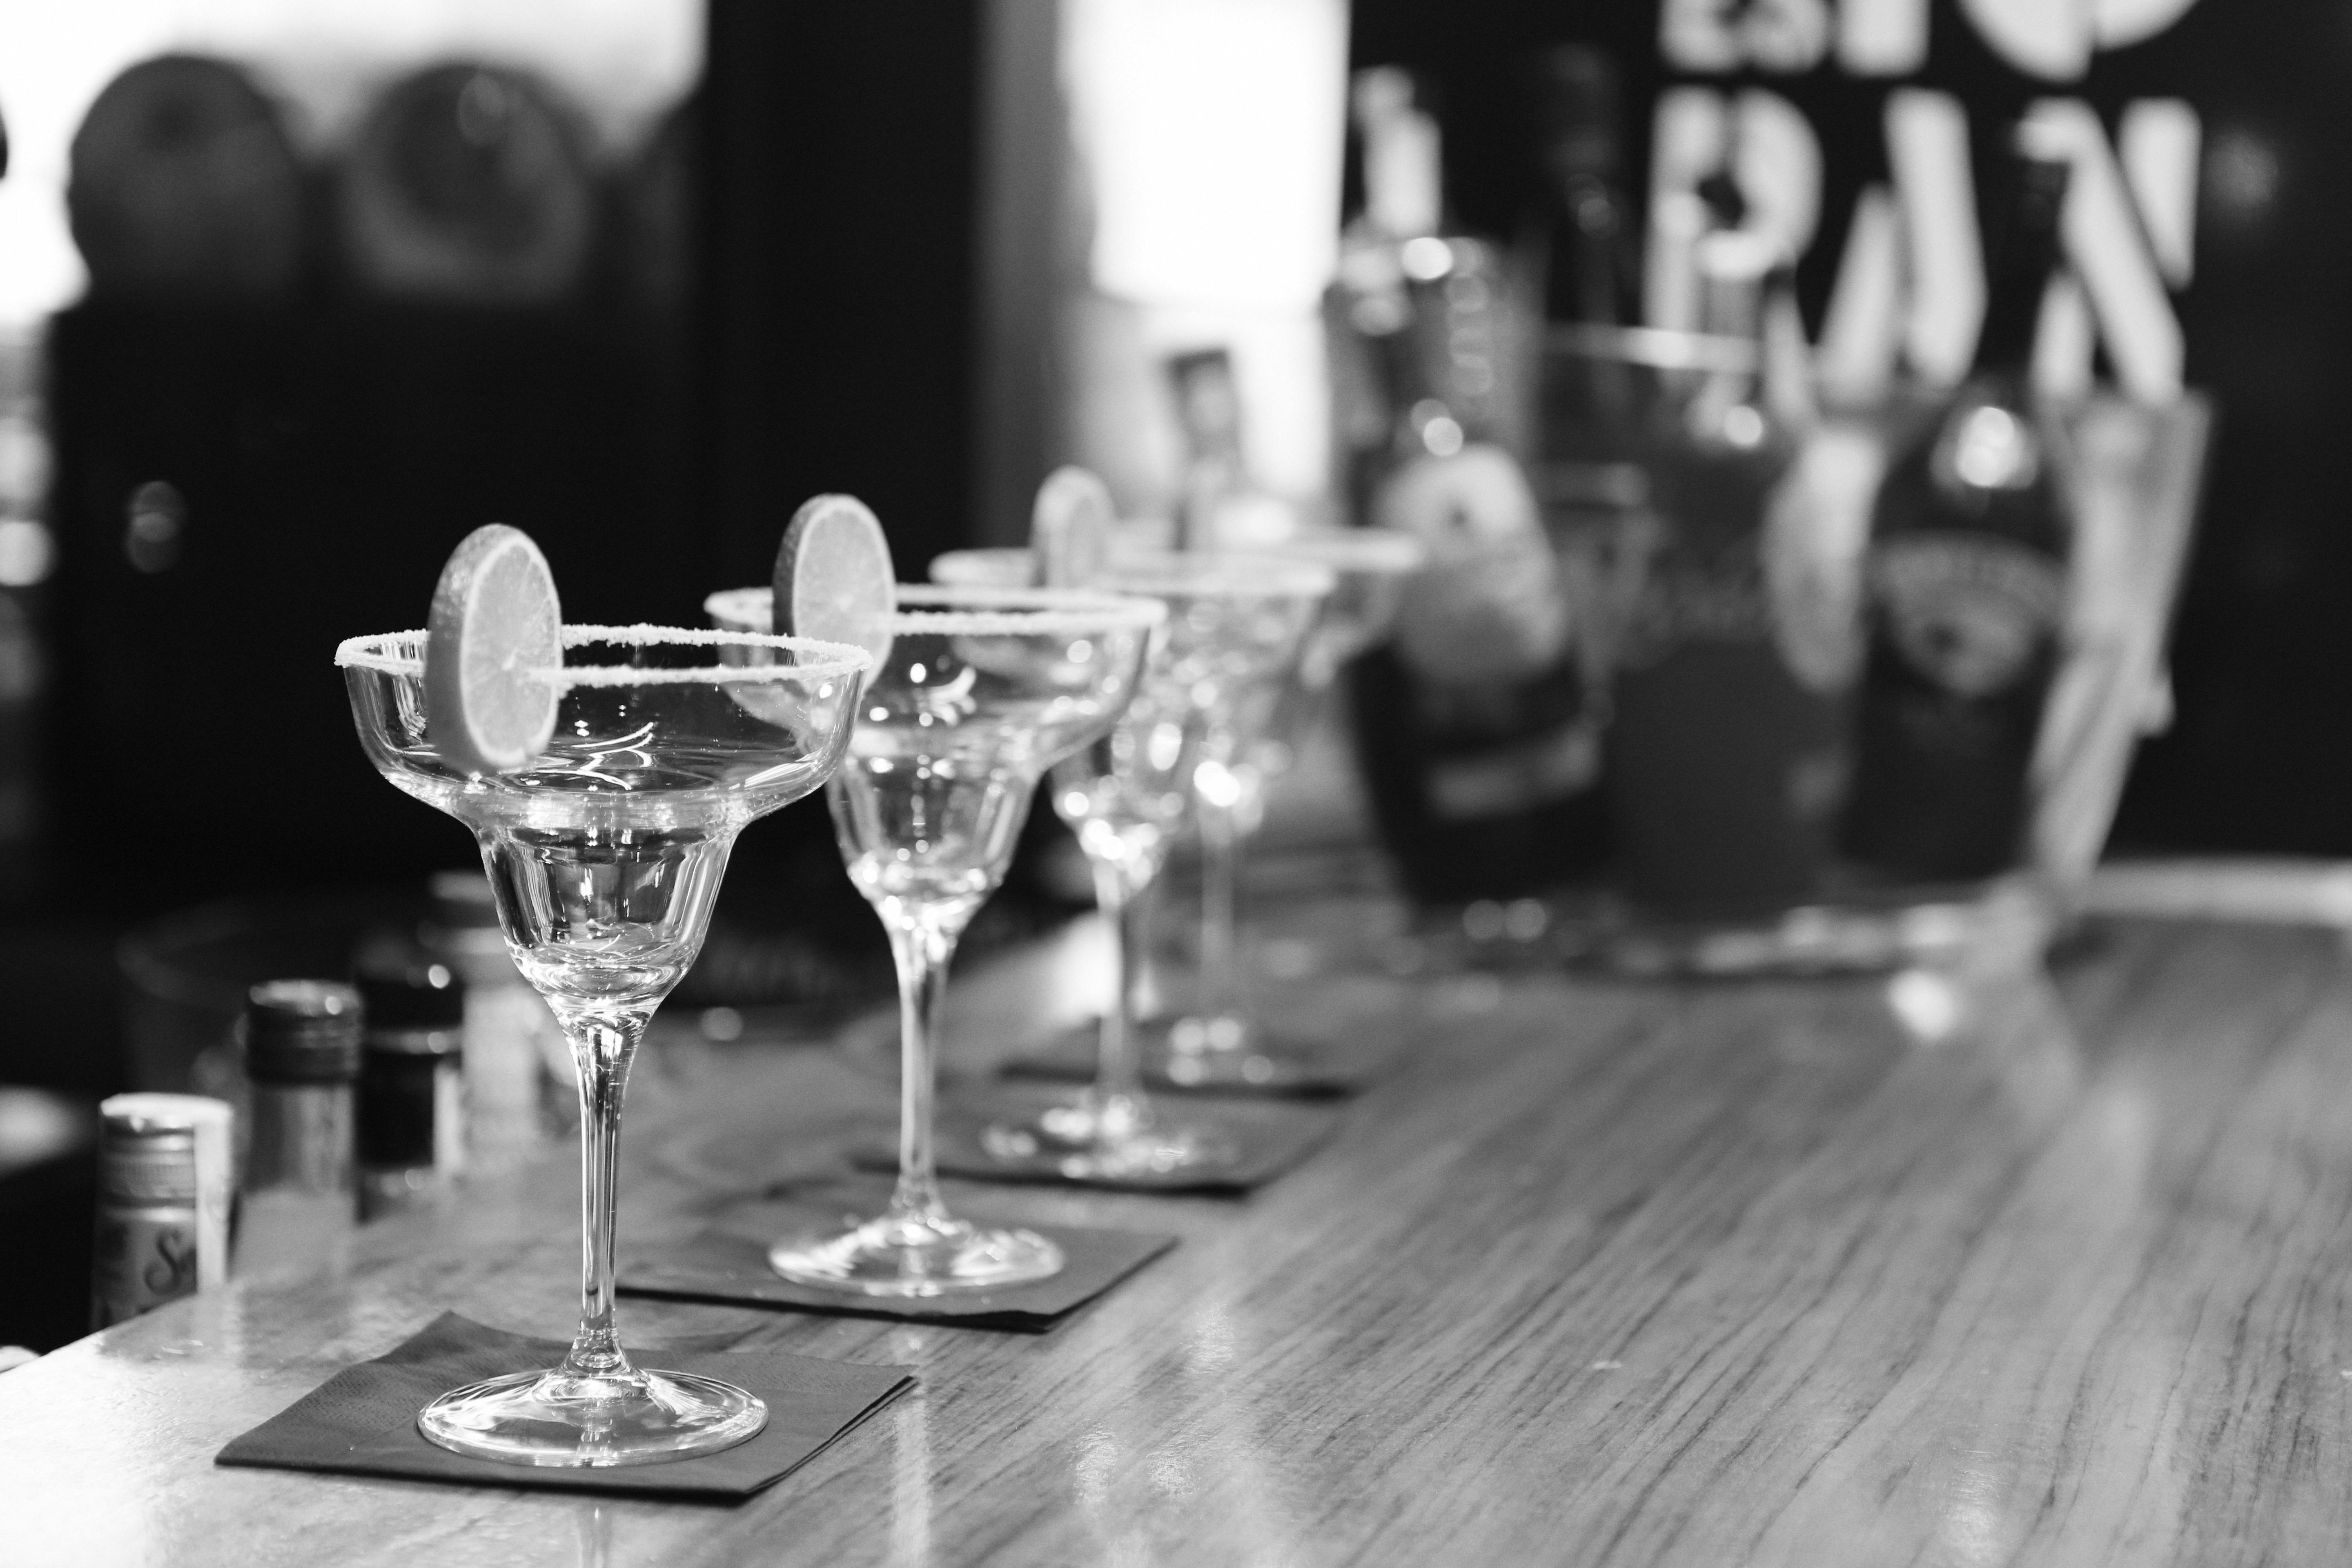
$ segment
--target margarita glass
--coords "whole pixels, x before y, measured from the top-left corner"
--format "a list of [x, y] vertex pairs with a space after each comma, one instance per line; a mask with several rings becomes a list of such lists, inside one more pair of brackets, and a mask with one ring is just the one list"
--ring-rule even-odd
[[870, 660], [857, 648], [799, 639], [651, 627], [563, 626], [562, 668], [533, 673], [559, 692], [554, 737], [540, 755], [509, 773], [468, 773], [447, 762], [426, 738], [425, 632], [351, 639], [338, 649], [362, 748], [391, 784], [463, 822], [478, 837], [507, 942], [521, 972], [549, 1002], [573, 1051], [582, 1108], [583, 1302], [580, 1330], [561, 1365], [492, 1378], [444, 1394], [418, 1415], [419, 1428], [436, 1444], [474, 1457], [536, 1466], [604, 1467], [651, 1463], [726, 1447], [757, 1434], [768, 1418], [762, 1402], [718, 1379], [633, 1366], [614, 1329], [614, 1238], [620, 1110], [630, 1062], [652, 1015], [697, 955], [734, 837], [749, 822], [814, 790], [836, 767], [850, 731], [858, 675]]
[[1036, 552], [1029, 546], [991, 546], [955, 549], [934, 555], [928, 566], [928, 575], [934, 584], [958, 587], [1023, 587], [1039, 584], [1043, 567]]
[[[769, 1253], [775, 1272], [799, 1284], [856, 1295], [915, 1298], [1002, 1287], [1052, 1276], [1064, 1266], [1059, 1247], [1033, 1230], [982, 1228], [950, 1215], [938, 1190], [933, 1138], [936, 1053], [947, 970], [961, 931], [1003, 879], [1039, 780], [1048, 767], [1109, 732], [1133, 695], [1163, 608], [1157, 601], [1092, 591], [899, 586], [886, 663], [866, 684], [849, 757], [828, 788], [837, 837], [853, 881], [875, 908], [890, 937], [901, 987], [900, 1177], [884, 1214], [832, 1234], [782, 1238]], [[705, 606], [722, 626], [768, 625], [772, 595], [761, 589], [715, 595]]]
[[1189, 1086], [1276, 1087], [1297, 1079], [1310, 1065], [1300, 1049], [1262, 1036], [1247, 1002], [1239, 950], [1242, 849], [1264, 821], [1265, 788], [1288, 770], [1327, 704], [1329, 691], [1346, 664], [1388, 635], [1400, 606], [1406, 580], [1423, 565], [1426, 551], [1413, 535], [1388, 529], [1316, 531], [1262, 549], [1267, 556], [1310, 563], [1329, 570], [1335, 584], [1307, 637], [1293, 679], [1278, 690], [1268, 712], [1242, 716], [1246, 739], [1234, 761], [1205, 757], [1193, 776], [1202, 849], [1202, 902], [1196, 1008], [1169, 1027], [1164, 1069], [1171, 1080]]
[[1097, 1080], [1076, 1102], [1050, 1107], [1028, 1123], [995, 1123], [983, 1133], [983, 1147], [1006, 1163], [1026, 1164], [1043, 1157], [1071, 1178], [1120, 1180], [1233, 1163], [1238, 1153], [1232, 1140], [1212, 1123], [1170, 1121], [1143, 1091], [1135, 1025], [1135, 982], [1146, 947], [1147, 896], [1186, 819], [1201, 767], [1231, 764], [1260, 733], [1291, 673], [1319, 604], [1334, 584], [1329, 569], [1310, 563], [1235, 554], [1126, 552], [1113, 561], [1103, 584], [1166, 604], [1168, 626], [1125, 717], [1092, 745], [1055, 770], [1054, 805], [1074, 830], [1094, 876], [1098, 903], [1117, 924], [1119, 974], [1102, 1023]]

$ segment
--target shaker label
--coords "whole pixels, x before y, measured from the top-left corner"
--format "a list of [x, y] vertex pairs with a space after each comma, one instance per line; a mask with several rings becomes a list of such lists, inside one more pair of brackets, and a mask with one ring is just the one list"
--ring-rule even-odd
[[1990, 536], [1946, 533], [1886, 541], [1873, 551], [1868, 569], [1870, 588], [1895, 646], [1906, 661], [1939, 688], [1961, 697], [1983, 697], [2001, 690], [2020, 679], [2061, 624], [2064, 610], [2063, 572], [2048, 556], [2015, 542]]
[[99, 1329], [131, 1318], [166, 1302], [195, 1292], [200, 1283], [200, 1250], [197, 1217], [194, 1208], [101, 1209], [98, 1217], [94, 1267], [93, 1322]]

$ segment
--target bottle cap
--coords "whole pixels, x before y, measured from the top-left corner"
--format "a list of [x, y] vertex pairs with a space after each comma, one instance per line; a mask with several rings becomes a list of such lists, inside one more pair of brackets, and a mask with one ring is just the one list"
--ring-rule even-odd
[[132, 1204], [196, 1205], [204, 1183], [199, 1138], [225, 1146], [231, 1111], [224, 1102], [205, 1097], [153, 1093], [131, 1093], [102, 1100], [99, 1184], [102, 1197]]
[[244, 1022], [247, 1072], [254, 1081], [274, 1083], [332, 1083], [352, 1081], [357, 1077], [363, 1012], [359, 992], [348, 984], [319, 980], [280, 980], [255, 986], [250, 993]]

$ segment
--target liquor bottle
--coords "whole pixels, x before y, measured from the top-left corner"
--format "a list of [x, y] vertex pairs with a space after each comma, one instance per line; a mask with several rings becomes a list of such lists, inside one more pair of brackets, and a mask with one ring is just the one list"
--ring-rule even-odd
[[1692, 912], [1736, 914], [1809, 896], [1825, 868], [1843, 784], [1843, 667], [1815, 653], [1835, 632], [1805, 621], [1819, 601], [1778, 591], [1794, 530], [1778, 513], [1801, 435], [1783, 413], [1794, 402], [1767, 375], [1766, 325], [1780, 258], [1769, 241], [1750, 232], [1716, 230], [1696, 248], [1701, 323], [1717, 358], [1683, 396], [1665, 399], [1650, 456], [1654, 523], [1638, 564], [1617, 670], [1606, 766], [1622, 869], [1628, 889], [1641, 902]]
[[221, 1285], [228, 1277], [232, 1114], [225, 1102], [200, 1096], [138, 1093], [110, 1097], [100, 1105], [102, 1121], [92, 1275], [92, 1328], [101, 1329], [194, 1291]]
[[1230, 351], [1218, 346], [1171, 355], [1166, 364], [1171, 395], [1187, 449], [1176, 512], [1176, 547], [1182, 550], [1246, 549], [1281, 542], [1298, 529], [1296, 510], [1257, 484], [1248, 469], [1244, 445], [1244, 405]]
[[1938, 417], [1890, 465], [1874, 513], [1864, 580], [1867, 648], [1856, 729], [1855, 778], [1842, 845], [1856, 861], [1905, 879], [1959, 879], [1989, 875], [2014, 863], [2026, 824], [2028, 772], [2059, 654], [2072, 523], [2063, 432], [2032, 393], [2031, 367], [2042, 303], [2059, 260], [2059, 217], [2070, 175], [2067, 163], [2020, 152], [2008, 165], [2014, 187], [1992, 265], [1987, 312], [1971, 374]]
[[1622, 158], [1617, 75], [1611, 57], [1587, 46], [1567, 45], [1547, 51], [1533, 61], [1542, 166], [1542, 193], [1522, 249], [1542, 280], [1543, 317], [1549, 324], [1620, 324], [1629, 313], [1634, 285], [1629, 238], [1633, 229], [1629, 205], [1619, 185]]
[[1599, 858], [1598, 741], [1559, 572], [1534, 495], [1511, 449], [1517, 413], [1511, 400], [1512, 294], [1496, 246], [1444, 230], [1437, 128], [1408, 75], [1386, 68], [1360, 75], [1355, 96], [1363, 148], [1366, 208], [1348, 236], [1336, 315], [1373, 371], [1385, 430], [1380, 445], [1357, 448], [1354, 489], [1371, 521], [1417, 535], [1428, 551], [1428, 566], [1406, 586], [1392, 642], [1362, 655], [1349, 672], [1356, 739], [1377, 824], [1411, 895], [1425, 903], [1517, 896], [1541, 890], [1592, 866]]
[[239, 1186], [234, 1269], [240, 1276], [337, 1271], [357, 1215], [355, 1165], [355, 1085], [359, 1074], [362, 1016], [359, 994], [348, 984], [317, 980], [282, 980], [254, 986], [242, 1022], [245, 1074], [249, 1085], [248, 1132]]
[[451, 968], [403, 943], [388, 943], [362, 956], [358, 985], [366, 1019], [358, 1089], [357, 1136], [362, 1218], [370, 1219], [432, 1201], [448, 1191], [451, 1179], [464, 1165], [465, 1138], [463, 1056], [467, 988]]
[[1528, 474], [1564, 577], [1589, 712], [1605, 713], [1625, 583], [1615, 566], [1649, 526], [1650, 481], [1643, 459], [1647, 370], [1626, 358], [1621, 329], [1638, 316], [1638, 262], [1633, 251], [1634, 220], [1619, 182], [1622, 164], [1618, 80], [1612, 58], [1589, 46], [1566, 44], [1528, 61], [1540, 154], [1540, 195], [1523, 221], [1519, 251], [1543, 320], [1535, 377], [1534, 441]]

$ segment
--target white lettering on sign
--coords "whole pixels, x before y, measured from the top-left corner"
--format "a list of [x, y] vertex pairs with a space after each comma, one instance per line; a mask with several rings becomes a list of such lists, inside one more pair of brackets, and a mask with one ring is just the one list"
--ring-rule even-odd
[[1885, 109], [1885, 136], [1906, 238], [1910, 300], [1905, 333], [1906, 356], [1913, 370], [1930, 384], [1956, 384], [1969, 369], [1984, 310], [1985, 286], [1965, 112], [1958, 100], [1945, 93], [1906, 88], [1890, 95]]
[[1827, 0], [1751, 0], [1742, 16], [1748, 59], [1762, 70], [1795, 74], [1808, 70], [1820, 62], [1829, 49], [1831, 21]]
[[1985, 42], [2015, 68], [2052, 80], [2076, 80], [2084, 75], [2094, 49], [2120, 47], [2149, 39], [2168, 29], [2197, 0], [1960, 0], [1960, 9]]
[[2153, 257], [2149, 254], [2116, 159], [2095, 111], [2078, 100], [2044, 100], [2033, 105], [2026, 119], [2026, 132], [2071, 159], [2073, 171], [2061, 223], [2068, 260], [2084, 286], [2110, 360], [2125, 390], [2142, 401], [2159, 403], [2176, 398], [2181, 388], [2185, 350], [2182, 334]]
[[[2198, 113], [2183, 100], [2136, 100], [2124, 110], [2113, 147], [2094, 111], [2076, 100], [2045, 100], [2029, 116], [2033, 133], [2070, 160], [2074, 173], [2062, 225], [2072, 276], [2055, 280], [2042, 313], [2034, 367], [2038, 384], [2063, 395], [2086, 390], [2099, 342], [2126, 392], [2157, 402], [2179, 393], [2184, 348], [2167, 290], [2192, 278], [2202, 137]], [[1981, 323], [1986, 289], [1965, 110], [1950, 94], [1908, 87], [1887, 96], [1884, 129], [1894, 188], [1873, 185], [1858, 199], [1815, 360], [1822, 388], [1838, 402], [1867, 402], [1885, 391], [1898, 358], [1928, 384], [1953, 384], [1968, 372]], [[1749, 88], [1735, 98], [1687, 85], [1662, 94], [1656, 110], [1643, 313], [1652, 325], [1689, 330], [1697, 324], [1694, 247], [1713, 220], [1697, 187], [1718, 172], [1732, 176], [1748, 205], [1744, 224], [1793, 261], [1808, 250], [1822, 222], [1822, 149], [1806, 118], [1780, 94]], [[1661, 50], [1671, 66], [1703, 74], [1810, 71], [1834, 48], [1839, 68], [1852, 76], [1902, 77], [1925, 66], [1930, 36], [1930, 0], [1661, 0]], [[2197, 0], [1958, 0], [1958, 12], [2000, 58], [2050, 81], [2080, 79], [2095, 52], [2141, 43], [2172, 27]]]
[[1823, 157], [1817, 137], [1805, 115], [1781, 95], [1757, 88], [1741, 92], [1734, 105], [1731, 170], [1748, 208], [1743, 227], [1766, 236], [1783, 257], [1792, 261], [1809, 249], [1819, 223]]
[[1926, 61], [1928, 39], [1928, 0], [1844, 0], [1839, 10], [1836, 47], [1839, 63], [1847, 73], [1864, 77], [1901, 77], [1915, 73]]
[[2090, 8], [2094, 38], [2101, 48], [2116, 48], [2147, 40], [2167, 30], [2192, 7], [2197, 0], [2092, 0]]
[[1706, 72], [1728, 72], [1738, 68], [1743, 62], [1740, 40], [1730, 18], [1731, 0], [1664, 0], [1660, 12], [1660, 50], [1670, 63], [1685, 70]]
[[2186, 285], [2193, 276], [2195, 216], [2201, 127], [2195, 109], [2180, 100], [2149, 100], [2132, 102], [2123, 112], [2118, 132], [2118, 152], [2126, 183], [2165, 280], [2176, 289]]
[[1894, 196], [1885, 185], [1874, 183], [1859, 195], [1828, 305], [1815, 362], [1822, 391], [1833, 402], [1852, 407], [1880, 403], [1891, 384], [1903, 330], [1904, 290], [1901, 225]]
[[1822, 179], [1822, 151], [1809, 121], [1781, 95], [1759, 89], [1745, 89], [1734, 100], [1708, 89], [1685, 87], [1662, 93], [1654, 114], [1650, 229], [1644, 272], [1644, 316], [1652, 325], [1685, 330], [1696, 328], [1697, 287], [1692, 248], [1712, 222], [1696, 187], [1718, 172], [1730, 175], [1748, 208], [1741, 226], [1766, 238], [1777, 253], [1792, 262], [1807, 251], [1818, 228]]
[[[1841, 68], [1856, 77], [1900, 77], [1916, 72], [1927, 58], [1929, 0], [1841, 0], [1833, 16], [1828, 0], [1662, 0], [1660, 48], [1667, 62], [1685, 71], [1716, 74], [1752, 68], [1770, 73], [1800, 74], [1820, 64], [1833, 39]], [[2048, 80], [2070, 81], [2084, 76], [2093, 52], [2141, 43], [2169, 29], [2197, 0], [1959, 0], [1959, 10], [1980, 37], [2011, 66]]]
[[1681, 86], [1661, 93], [1654, 113], [1652, 180], [1648, 240], [1644, 249], [1643, 307], [1645, 319], [1654, 326], [1690, 331], [1697, 326], [1697, 287], [1694, 248], [1710, 223], [1706, 205], [1696, 194], [1697, 184], [1723, 166], [1728, 138], [1728, 107], [1721, 95], [1710, 89]]
[[1661, 7], [1660, 49], [1669, 62], [1684, 70], [1727, 73], [1748, 66], [1769, 72], [1795, 74], [1811, 69], [1827, 54], [1832, 28], [1828, 0], [1664, 0]]
[[2090, 393], [2094, 379], [2095, 324], [2088, 300], [2077, 279], [2063, 271], [2051, 279], [2037, 323], [2032, 374], [2034, 387], [2044, 395], [2063, 403], [2076, 402]]
[[2051, 80], [2073, 80], [2084, 76], [2093, 47], [2091, 19], [2086, 0], [1960, 0], [1959, 9], [1988, 45], [2014, 68]]

